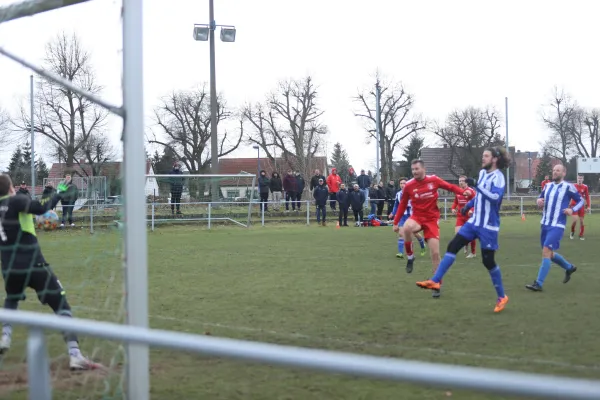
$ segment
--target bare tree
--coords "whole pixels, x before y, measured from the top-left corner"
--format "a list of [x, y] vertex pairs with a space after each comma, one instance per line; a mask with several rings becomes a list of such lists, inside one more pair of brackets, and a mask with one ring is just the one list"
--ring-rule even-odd
[[309, 75], [305, 79], [283, 81], [279, 83], [276, 90], [267, 96], [266, 102], [247, 106], [242, 109], [243, 120], [251, 125], [251, 131], [247, 137], [248, 142], [255, 144], [261, 147], [269, 159], [275, 160], [274, 151], [278, 152], [289, 167], [300, 171], [306, 176], [310, 175], [308, 169], [312, 168], [312, 160], [323, 147], [324, 138], [328, 131], [327, 127], [320, 121], [323, 114], [317, 103], [318, 91], [312, 79]]
[[[49, 141], [51, 146], [63, 155], [68, 170], [72, 170], [74, 165], [78, 163], [77, 154], [81, 152], [90, 138], [102, 135], [108, 114], [105, 110], [80, 95], [49, 80], [39, 77], [34, 102], [34, 132], [41, 134]], [[101, 92], [102, 87], [96, 83], [95, 73], [92, 66], [90, 53], [83, 48], [79, 39], [76, 35], [69, 35], [62, 33], [46, 45], [46, 50], [44, 62], [46, 69], [74, 83], [78, 86], [92, 93], [97, 94]], [[20, 115], [13, 123], [17, 130], [25, 136], [28, 134], [31, 124], [28, 107], [21, 106]]]
[[445, 125], [436, 127], [433, 132], [439, 139], [442, 145], [450, 149], [450, 156], [447, 161], [450, 172], [457, 177], [462, 174], [475, 177], [481, 166], [481, 154], [486, 147], [495, 146], [505, 146], [504, 142], [500, 135], [500, 116], [496, 110], [490, 107], [483, 109], [468, 106], [468, 108], [451, 112], [447, 118]]
[[[190, 173], [202, 173], [210, 167], [211, 157], [210, 143], [211, 139], [210, 108], [210, 97], [205, 85], [186, 91], [176, 91], [161, 99], [161, 103], [154, 111], [155, 122], [161, 130], [160, 134], [152, 133], [149, 143], [160, 145], [171, 150], [175, 155], [186, 167]], [[243, 131], [241, 127], [239, 132], [230, 133], [225, 130], [219, 138], [218, 157], [222, 157], [236, 150], [242, 141]], [[217, 125], [231, 117], [232, 113], [227, 108], [223, 99], [219, 97], [217, 101]]]
[[[381, 116], [379, 150], [380, 154], [382, 179], [386, 181], [394, 176], [394, 167], [393, 160], [395, 151], [402, 143], [406, 139], [412, 135], [426, 128], [424, 121], [413, 112], [414, 102], [414, 97], [404, 89], [401, 83], [383, 82], [380, 76], [376, 74], [375, 86], [380, 86], [380, 102]], [[377, 138], [376, 89], [369, 89], [358, 93], [354, 100], [359, 104], [360, 111], [355, 111], [355, 116], [362, 119], [365, 123], [367, 134], [367, 143]]]
[[600, 110], [596, 109], [590, 110], [578, 109], [571, 124], [570, 132], [572, 136], [573, 144], [576, 150], [577, 155], [584, 157], [597, 157], [600, 146], [600, 135], [599, 128]]
[[76, 155], [77, 160], [83, 160], [85, 164], [90, 167], [89, 171], [83, 167], [82, 169], [86, 175], [95, 176], [101, 175], [101, 172], [104, 165], [116, 156], [115, 149], [107, 136], [97, 134], [89, 137], [89, 138], [78, 151]]
[[552, 99], [546, 108], [543, 113], [543, 119], [544, 125], [550, 130], [550, 137], [543, 146], [551, 156], [560, 159], [563, 165], [567, 165], [569, 160], [578, 150], [577, 137], [582, 134], [576, 131], [580, 129], [580, 122], [582, 119], [582, 111], [571, 98], [571, 97], [562, 90], [555, 87]]

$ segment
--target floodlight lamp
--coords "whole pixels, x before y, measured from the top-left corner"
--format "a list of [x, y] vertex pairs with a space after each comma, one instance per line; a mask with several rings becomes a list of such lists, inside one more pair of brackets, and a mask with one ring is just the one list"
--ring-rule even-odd
[[252, 145], [253, 149], [257, 149], [257, 151], [260, 147], [257, 145], [253, 145], [253, 147]]
[[222, 27], [221, 30], [220, 35], [221, 41], [226, 42], [235, 42], [236, 32], [236, 31], [235, 27]]
[[199, 41], [208, 41], [210, 32], [210, 28], [206, 25], [197, 25], [195, 26], [194, 27], [194, 31], [193, 36], [194, 34], [194, 40]]

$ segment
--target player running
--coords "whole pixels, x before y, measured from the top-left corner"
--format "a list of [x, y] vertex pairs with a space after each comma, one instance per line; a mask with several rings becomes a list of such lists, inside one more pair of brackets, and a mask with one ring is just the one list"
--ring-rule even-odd
[[574, 185], [564, 181], [567, 169], [562, 165], [555, 165], [552, 174], [554, 182], [547, 184], [537, 200], [537, 205], [543, 208], [541, 227], [542, 260], [537, 279], [531, 284], [525, 287], [532, 291], [541, 291], [545, 280], [550, 270], [551, 260], [565, 270], [564, 284], [570, 280], [572, 274], [577, 271], [576, 267], [564, 259], [561, 255], [556, 252], [559, 248], [565, 230], [567, 215], [574, 216], [584, 205], [584, 200]]
[[[585, 211], [590, 212], [591, 208], [591, 204], [588, 186], [583, 183], [583, 176], [579, 175], [577, 177], [577, 184], [574, 185], [581, 198], [585, 199], [585, 207], [581, 207], [576, 213], [572, 214], [573, 221], [571, 227], [570, 239], [574, 239], [575, 230], [578, 220], [580, 225], [579, 238], [580, 240], [584, 240], [584, 232], [585, 228], [584, 223]], [[570, 205], [571, 206], [576, 204], [573, 200]]]
[[[462, 226], [467, 222], [473, 213], [473, 208], [468, 211], [467, 215], [463, 215], [460, 211], [469, 201], [475, 197], [476, 193], [474, 189], [470, 188], [467, 184], [467, 178], [464, 174], [459, 177], [459, 186], [466, 192], [463, 194], [456, 194], [451, 210], [453, 214], [457, 216], [455, 227], [455, 235], [459, 231]], [[476, 258], [476, 240], [470, 241], [470, 252], [467, 244], [464, 249], [467, 258]]]
[[[412, 160], [411, 167], [413, 178], [407, 182], [403, 189], [398, 208], [394, 218], [394, 231], [399, 232], [400, 228], [398, 224], [405, 214], [410, 202], [412, 213], [403, 225], [404, 243], [407, 256], [406, 272], [410, 274], [413, 270], [414, 258], [412, 246], [412, 235], [422, 231], [430, 251], [433, 270], [435, 271], [440, 261], [439, 246], [439, 225], [440, 211], [438, 207], [438, 189], [443, 189], [457, 194], [466, 192], [459, 187], [451, 184], [434, 175], [427, 175], [423, 160]], [[440, 297], [440, 287], [433, 292], [433, 298]]]
[[[43, 257], [35, 232], [33, 221], [33, 215], [41, 215], [53, 208], [62, 199], [60, 194], [38, 201], [22, 195], [16, 195], [10, 176], [2, 174], [0, 178], [0, 248], [1, 268], [5, 286], [6, 296], [4, 304], [5, 309], [17, 310], [19, 301], [25, 300], [25, 290], [29, 287], [35, 290], [41, 303], [50, 306], [55, 314], [66, 317], [72, 317], [71, 308], [65, 297], [65, 292], [57, 277], [51, 270], [49, 265]], [[80, 370], [95, 369], [101, 366], [90, 361], [83, 356], [79, 348], [78, 339], [74, 333], [62, 332], [68, 348], [71, 370]], [[0, 354], [8, 351], [11, 345], [12, 328], [10, 324], [4, 323], [0, 343]]]
[[[411, 215], [411, 205], [409, 200], [405, 214], [401, 218], [399, 222], [398, 243], [398, 252], [395, 256], [399, 258], [404, 258], [404, 237], [403, 226], [406, 221]], [[400, 190], [396, 194], [394, 206], [391, 214], [389, 215], [389, 219], [393, 219], [397, 211], [400, 201], [402, 195], [402, 191], [406, 184], [408, 178], [400, 178], [399, 183]], [[425, 256], [425, 242], [422, 236], [418, 233], [414, 235], [417, 239], [421, 248], [420, 256]]]
[[480, 242], [483, 264], [488, 270], [493, 284], [497, 293], [497, 300], [494, 312], [501, 312], [509, 300], [504, 291], [501, 271], [495, 260], [495, 253], [498, 248], [498, 237], [500, 226], [500, 217], [499, 213], [505, 189], [505, 180], [502, 170], [508, 166], [510, 161], [505, 149], [500, 147], [494, 147], [484, 150], [482, 157], [482, 167], [476, 188], [477, 194], [461, 211], [465, 216], [474, 205], [474, 212], [470, 219], [461, 228], [448, 245], [446, 253], [433, 277], [429, 280], [416, 283], [419, 287], [436, 291], [440, 289], [443, 277], [455, 261], [457, 253], [466, 245], [477, 237]]

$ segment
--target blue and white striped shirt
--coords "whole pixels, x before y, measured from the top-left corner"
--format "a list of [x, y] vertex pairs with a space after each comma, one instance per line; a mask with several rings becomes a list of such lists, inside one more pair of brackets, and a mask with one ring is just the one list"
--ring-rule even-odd
[[574, 185], [565, 181], [558, 183], [552, 182], [545, 185], [543, 190], [539, 197], [544, 199], [544, 204], [541, 225], [565, 229], [567, 216], [562, 210], [568, 209], [571, 199], [578, 203], [571, 208], [575, 213], [584, 206], [584, 200], [580, 195]]
[[[402, 190], [401, 190], [397, 192], [393, 209], [391, 215], [395, 215], [399, 206], [401, 200], [402, 194]], [[408, 204], [406, 210], [404, 214], [406, 216], [411, 216], [412, 212], [412, 209], [410, 200], [409, 199]]]
[[500, 225], [500, 209], [506, 185], [503, 173], [499, 170], [488, 172], [483, 168], [479, 174], [478, 182], [476, 187], [477, 193], [476, 197], [467, 204], [468, 208], [474, 207], [474, 212], [468, 222], [477, 227], [492, 231], [499, 231]]

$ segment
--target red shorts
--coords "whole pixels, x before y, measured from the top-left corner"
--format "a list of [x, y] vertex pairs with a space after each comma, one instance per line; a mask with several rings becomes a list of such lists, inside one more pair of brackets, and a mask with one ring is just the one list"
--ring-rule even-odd
[[586, 211], [585, 207], [580, 208], [577, 212], [573, 213], [573, 216], [575, 216], [575, 215], [581, 218], [584, 218], [585, 216], [585, 211]]
[[466, 223], [470, 218], [470, 216], [463, 216], [462, 214], [458, 214], [457, 216], [456, 223], [455, 227], [461, 227], [466, 224]]
[[408, 219], [414, 221], [421, 226], [421, 230], [423, 234], [425, 240], [434, 239], [439, 240], [440, 236], [439, 222], [439, 218], [430, 219], [432, 218], [423, 219], [413, 215]]

